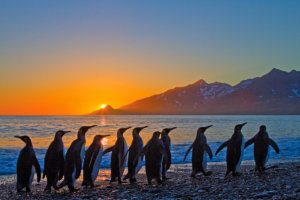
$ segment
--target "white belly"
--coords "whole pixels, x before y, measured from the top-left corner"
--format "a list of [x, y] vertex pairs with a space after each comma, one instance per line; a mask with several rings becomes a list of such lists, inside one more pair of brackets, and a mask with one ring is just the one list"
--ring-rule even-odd
[[101, 147], [99, 151], [93, 166], [92, 174], [91, 175], [93, 184], [94, 182], [95, 181], [97, 176], [98, 176], [99, 168], [100, 170], [100, 165], [102, 160], [103, 152], [103, 148]]
[[[128, 147], [126, 142], [124, 142], [124, 149], [123, 151], [124, 153], [125, 154], [121, 155], [120, 160], [120, 177], [122, 177], [125, 169], [127, 158], [128, 154], [127, 154], [125, 159], [124, 157], [124, 160], [123, 158], [128, 150]], [[123, 164], [122, 161], [122, 159], [123, 160]]]
[[241, 152], [239, 160], [237, 166], [236, 164], [235, 172], [237, 172], [240, 166], [241, 162], [243, 158], [244, 150], [244, 145], [245, 145], [244, 141], [244, 137], [242, 137]]
[[202, 165], [204, 172], [206, 172], [207, 166], [207, 153], [208, 152], [204, 151], [203, 156]]
[[75, 177], [76, 175], [76, 165], [74, 165], [74, 170], [72, 174], [72, 179], [73, 187], [76, 181]]
[[80, 157], [82, 162], [84, 160], [85, 150], [85, 144], [84, 142], [81, 148]]
[[135, 175], [139, 172], [142, 167], [142, 157], [141, 155], [138, 159], [138, 161], [135, 171]]
[[30, 178], [29, 176], [29, 186], [31, 187], [33, 180], [35, 172], [35, 168], [36, 167], [32, 166]]

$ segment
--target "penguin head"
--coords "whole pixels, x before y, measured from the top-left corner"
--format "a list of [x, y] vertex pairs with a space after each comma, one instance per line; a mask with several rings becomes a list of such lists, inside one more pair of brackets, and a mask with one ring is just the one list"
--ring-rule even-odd
[[175, 129], [178, 127], [173, 127], [171, 128], [166, 128], [162, 130], [162, 134], [164, 134], [168, 135], [170, 131], [171, 132], [174, 128]]
[[86, 132], [91, 128], [92, 128], [96, 126], [98, 125], [93, 125], [91, 126], [84, 126], [80, 127], [80, 128], [78, 132], [78, 137], [85, 137]]
[[100, 143], [102, 139], [108, 136], [111, 136], [109, 135], [95, 135], [94, 138], [94, 142], [99, 143]]
[[261, 125], [259, 129], [261, 131], [266, 131], [266, 126], [265, 125]]
[[153, 137], [159, 137], [161, 133], [162, 132], [156, 131], [153, 133]]
[[26, 136], [14, 136], [15, 138], [19, 138], [20, 139], [24, 142], [25, 142], [26, 145], [28, 145], [32, 146], [32, 143], [30, 137], [25, 135]]
[[142, 127], [138, 127], [134, 128], [132, 134], [133, 136], [138, 135], [139, 135], [140, 131], [143, 130], [143, 129], [148, 127], [149, 126], [146, 126]]
[[246, 121], [245, 123], [239, 124], [235, 126], [234, 130], [237, 131], [241, 131], [242, 127], [246, 124], [248, 123]]
[[56, 139], [61, 138], [67, 133], [71, 132], [72, 131], [68, 131], [58, 130], [55, 135], [55, 137]]
[[124, 132], [127, 130], [131, 128], [132, 127], [125, 127], [127, 128], [122, 128], [118, 129], [117, 134], [118, 138], [120, 136], [123, 136]]
[[204, 133], [206, 130], [207, 129], [213, 126], [211, 125], [204, 127], [200, 127], [197, 132], [198, 133]]

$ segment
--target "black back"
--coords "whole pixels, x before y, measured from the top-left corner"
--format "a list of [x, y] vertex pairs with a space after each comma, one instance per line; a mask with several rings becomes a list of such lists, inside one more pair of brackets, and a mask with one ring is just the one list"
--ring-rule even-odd
[[84, 185], [89, 184], [92, 179], [91, 175], [92, 173], [94, 164], [100, 149], [102, 145], [100, 141], [99, 140], [97, 141], [94, 140], [92, 144], [89, 147], [85, 153], [84, 163], [83, 166], [83, 181], [82, 185]]
[[62, 179], [64, 170], [64, 152], [63, 154], [64, 149], [63, 142], [61, 138], [58, 138], [51, 142], [51, 143], [46, 153], [44, 161], [44, 177], [46, 174], [48, 182], [50, 185], [54, 185], [56, 186], [57, 181], [61, 179]]
[[82, 145], [85, 143], [85, 139], [83, 139], [79, 138], [79, 139], [74, 140], [71, 145], [66, 154], [65, 161], [64, 172], [65, 180], [68, 182], [72, 181], [72, 174], [76, 167], [76, 171], [75, 178], [76, 180], [80, 175], [82, 167], [81, 150]]
[[165, 148], [162, 141], [161, 141], [157, 135], [153, 135], [149, 142], [146, 144], [145, 149], [145, 156], [146, 172], [147, 176], [153, 178], [160, 177], [160, 171], [161, 173], [163, 155], [165, 154]]
[[138, 163], [138, 159], [141, 155], [143, 148], [143, 143], [142, 138], [138, 135], [134, 135], [132, 143], [129, 149], [128, 167], [128, 173], [129, 177], [133, 176]]
[[200, 172], [200, 171], [204, 171], [202, 165], [204, 152], [207, 151], [207, 152], [211, 158], [212, 156], [212, 154], [210, 149], [207, 143], [207, 141], [206, 137], [204, 133], [199, 133], [198, 131], [197, 136], [193, 144], [192, 157], [192, 161], [193, 171]]
[[32, 146], [28, 145], [26, 145], [20, 152], [17, 162], [17, 189], [19, 190], [25, 187], [29, 188], [30, 183], [29, 181], [32, 171], [32, 167], [36, 167], [35, 168], [37, 175], [37, 180], [39, 183], [41, 176], [41, 171], [39, 163], [37, 159], [34, 151]]
[[122, 178], [119, 176], [121, 176], [120, 172], [121, 168], [121, 162], [123, 157], [126, 152], [124, 152], [124, 146], [125, 140], [123, 136], [119, 136], [113, 148], [111, 158], [111, 177], [117, 177]]
[[170, 151], [171, 144], [171, 140], [168, 134], [163, 132], [162, 131], [161, 139], [163, 142], [166, 152], [166, 156], [163, 161], [163, 165], [166, 165], [166, 170], [168, 170], [170, 168], [171, 164], [171, 149]]
[[236, 167], [239, 161], [241, 154], [241, 148], [243, 137], [242, 133], [240, 132], [235, 131], [228, 143], [227, 150], [226, 158], [227, 166], [227, 171], [235, 171], [235, 167]]

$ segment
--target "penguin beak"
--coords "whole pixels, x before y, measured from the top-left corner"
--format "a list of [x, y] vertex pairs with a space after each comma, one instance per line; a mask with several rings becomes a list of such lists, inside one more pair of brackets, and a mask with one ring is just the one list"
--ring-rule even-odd
[[124, 127], [122, 134], [124, 134], [126, 130], [130, 129], [132, 127], [130, 126], [125, 128]]
[[18, 136], [14, 136], [15, 138], [19, 138], [20, 139], [24, 142], [26, 143], [26, 141], [22, 138], [24, 137]]
[[205, 126], [205, 130], [213, 126], [214, 125], [210, 125], [206, 127]]
[[248, 123], [246, 121], [245, 123], [239, 124], [237, 125], [237, 129], [240, 130], [241, 130], [244, 125]]
[[240, 124], [241, 129], [243, 126], [247, 124], [247, 122]]
[[90, 125], [92, 126], [87, 126], [87, 130], [88, 129], [92, 128], [98, 125]]
[[167, 129], [167, 131], [166, 131], [168, 135], [172, 130], [173, 130], [177, 128], [178, 127], [175, 127]]
[[63, 131], [61, 136], [63, 136], [67, 133], [70, 133], [72, 131]]

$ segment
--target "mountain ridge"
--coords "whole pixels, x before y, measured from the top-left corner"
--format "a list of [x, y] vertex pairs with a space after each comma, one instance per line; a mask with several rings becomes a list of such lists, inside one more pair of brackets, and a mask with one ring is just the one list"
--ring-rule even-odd
[[[201, 79], [191, 84], [181, 87], [175, 87], [159, 94], [155, 94], [151, 96], [137, 100], [105, 114], [300, 114], [300, 71], [293, 70], [288, 72], [273, 68], [271, 71], [259, 77], [242, 80], [238, 84], [234, 85], [219, 82], [207, 83], [205, 80]], [[98, 111], [94, 111], [93, 114], [102, 114]]]

